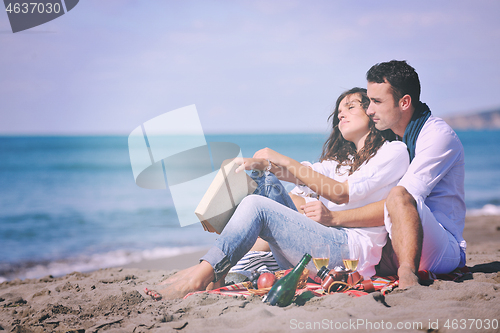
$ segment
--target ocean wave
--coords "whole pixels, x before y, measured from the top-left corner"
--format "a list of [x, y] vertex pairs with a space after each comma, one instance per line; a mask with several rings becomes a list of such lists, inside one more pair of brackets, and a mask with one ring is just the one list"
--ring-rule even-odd
[[115, 267], [146, 260], [161, 259], [198, 251], [204, 248], [190, 246], [188, 247], [175, 247], [171, 248], [159, 247], [147, 250], [132, 252], [122, 250], [118, 250], [105, 253], [100, 253], [87, 256], [82, 256], [61, 260], [45, 262], [33, 262], [13, 264], [3, 264], [0, 268], [0, 283], [14, 279], [30, 279], [39, 278], [50, 275], [56, 277], [71, 273], [75, 271], [82, 272], [89, 272], [104, 268]]
[[500, 206], [498, 206], [491, 204], [487, 204], [481, 208], [477, 209], [473, 209], [467, 210], [467, 216], [500, 216]]

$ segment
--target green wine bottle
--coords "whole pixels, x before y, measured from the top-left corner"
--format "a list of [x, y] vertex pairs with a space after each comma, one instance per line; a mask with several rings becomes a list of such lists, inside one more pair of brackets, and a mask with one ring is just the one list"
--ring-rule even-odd
[[292, 301], [295, 294], [298, 283], [304, 269], [311, 259], [311, 255], [306, 253], [301, 260], [290, 273], [283, 277], [275, 283], [269, 292], [264, 300], [264, 302], [282, 307], [288, 306]]

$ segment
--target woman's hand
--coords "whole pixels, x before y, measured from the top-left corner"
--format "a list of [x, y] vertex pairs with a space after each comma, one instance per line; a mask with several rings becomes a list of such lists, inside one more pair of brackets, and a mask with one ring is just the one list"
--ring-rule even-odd
[[254, 154], [253, 158], [268, 160], [269, 160], [275, 165], [279, 167], [285, 167], [289, 164], [290, 158], [275, 151], [269, 148], [265, 148], [258, 151]]
[[239, 167], [235, 170], [235, 174], [243, 170], [265, 170], [268, 166], [269, 165], [267, 160], [266, 159], [258, 158], [235, 158], [234, 161], [237, 164], [239, 164]]
[[314, 201], [308, 202], [300, 207], [304, 212], [305, 215], [315, 221], [326, 226], [332, 226], [332, 217], [331, 212], [319, 199]]

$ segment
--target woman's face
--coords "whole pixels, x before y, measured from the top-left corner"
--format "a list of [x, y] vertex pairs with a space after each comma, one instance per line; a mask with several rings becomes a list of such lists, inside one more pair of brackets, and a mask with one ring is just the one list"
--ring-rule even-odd
[[360, 150], [359, 144], [364, 144], [364, 139], [370, 131], [369, 128], [369, 118], [366, 114], [364, 108], [362, 107], [360, 94], [352, 94], [345, 97], [340, 103], [338, 112], [339, 124], [339, 129], [345, 140], [353, 142]]

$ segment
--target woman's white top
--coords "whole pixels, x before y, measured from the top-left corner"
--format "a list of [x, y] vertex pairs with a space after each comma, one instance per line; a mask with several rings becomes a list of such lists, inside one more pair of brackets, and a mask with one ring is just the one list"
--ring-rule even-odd
[[[310, 167], [319, 173], [340, 182], [348, 181], [349, 189], [349, 202], [345, 204], [336, 204], [322, 197], [318, 198], [331, 211], [347, 210], [357, 208], [385, 199], [388, 195], [391, 188], [395, 186], [404, 175], [409, 165], [409, 156], [406, 145], [398, 140], [391, 142], [385, 142], [375, 155], [366, 163], [362, 164], [360, 168], [352, 174], [348, 175], [347, 167], [342, 166], [338, 173], [336, 169], [338, 162], [329, 160], [312, 164], [308, 162], [302, 162], [302, 164]], [[375, 274], [375, 267], [380, 261], [383, 247], [386, 243], [387, 233], [384, 225], [378, 227], [356, 228], [344, 228], [347, 232], [350, 249], [353, 243], [360, 244], [360, 255], [358, 269], [359, 273], [367, 279]], [[305, 197], [306, 203], [317, 199], [304, 195], [304, 187], [297, 186], [290, 193]]]

